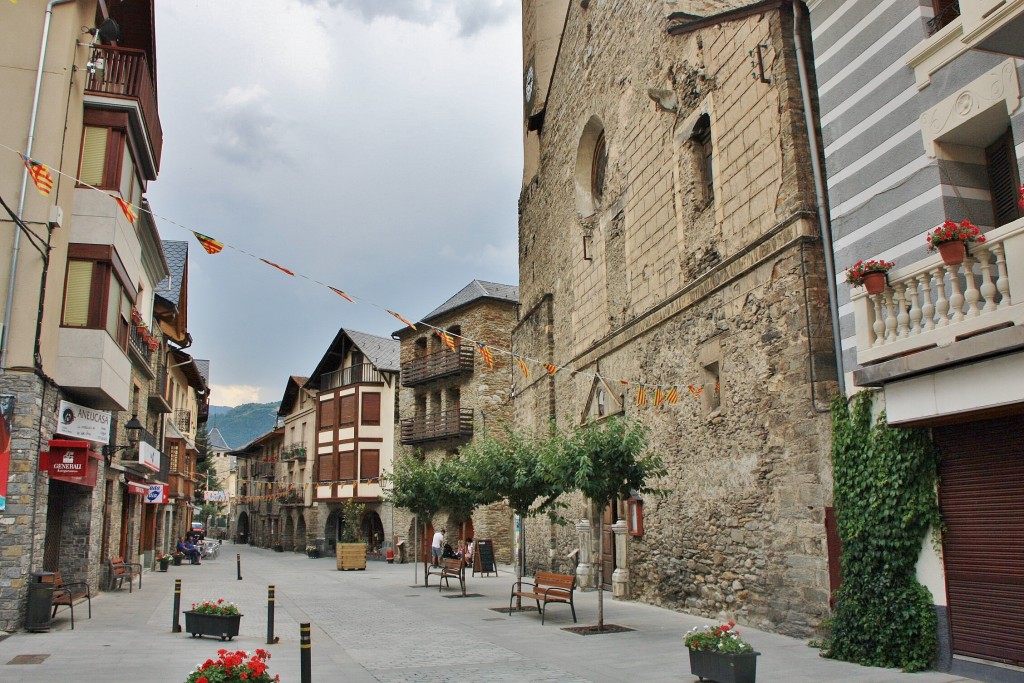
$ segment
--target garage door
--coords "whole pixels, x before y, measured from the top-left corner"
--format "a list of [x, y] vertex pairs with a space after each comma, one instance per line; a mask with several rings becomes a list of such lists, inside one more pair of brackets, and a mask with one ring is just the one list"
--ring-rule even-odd
[[1019, 416], [933, 429], [942, 457], [940, 468], [940, 507], [946, 527], [943, 543], [953, 653], [1024, 666], [1024, 425]]

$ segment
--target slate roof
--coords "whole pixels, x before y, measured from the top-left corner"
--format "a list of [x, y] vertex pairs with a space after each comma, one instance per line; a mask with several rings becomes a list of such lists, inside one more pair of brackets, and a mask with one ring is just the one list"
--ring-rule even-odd
[[[475, 279], [441, 305], [420, 319], [424, 322], [430, 322], [431, 320], [481, 299], [492, 299], [519, 304], [519, 290], [518, 286], [491, 282]], [[395, 336], [408, 330], [408, 326], [394, 332]]]
[[200, 374], [204, 380], [207, 387], [210, 387], [210, 360], [193, 359]]
[[170, 274], [169, 277], [157, 284], [154, 289], [154, 293], [169, 302], [175, 307], [179, 307], [183, 280], [188, 256], [188, 241], [180, 241], [162, 240], [162, 245]]
[[208, 449], [214, 451], [228, 451], [230, 448], [224, 439], [219, 429], [216, 427], [208, 433], [207, 440]]
[[370, 362], [380, 371], [400, 371], [400, 342], [395, 340], [352, 330], [344, 330], [353, 342]]

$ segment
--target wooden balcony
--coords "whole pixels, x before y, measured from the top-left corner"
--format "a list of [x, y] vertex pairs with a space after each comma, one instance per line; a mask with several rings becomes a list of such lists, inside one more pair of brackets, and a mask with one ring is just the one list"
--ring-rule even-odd
[[128, 100], [135, 105], [134, 109], [141, 115], [141, 125], [151, 146], [154, 169], [151, 179], [155, 179], [161, 156], [163, 135], [158, 110], [156, 85], [145, 52], [141, 50], [108, 46], [96, 46], [94, 60], [103, 59], [104, 69], [88, 74], [85, 94], [120, 100]]
[[168, 391], [168, 373], [166, 365], [162, 359], [157, 364], [154, 371], [156, 376], [150, 381], [150, 389], [148, 397], [148, 407], [151, 412], [166, 414], [172, 412], [172, 408], [167, 397]]
[[445, 377], [472, 373], [474, 365], [474, 354], [472, 346], [468, 344], [459, 344], [454, 352], [444, 348], [417, 359], [401, 364], [401, 380], [403, 386], [414, 386]]
[[371, 383], [384, 383], [384, 378], [374, 365], [365, 363], [340, 369], [323, 375], [320, 382], [320, 391], [326, 391], [356, 384]]
[[472, 437], [473, 433], [473, 409], [457, 409], [401, 420], [401, 444], [414, 444], [443, 439]]

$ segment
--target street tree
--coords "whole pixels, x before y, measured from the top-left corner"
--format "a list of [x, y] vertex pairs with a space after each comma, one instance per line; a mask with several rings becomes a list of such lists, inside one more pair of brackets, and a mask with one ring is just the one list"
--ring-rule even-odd
[[[420, 454], [401, 456], [394, 461], [392, 471], [383, 477], [385, 498], [395, 506], [409, 510], [416, 517], [417, 529], [422, 528], [425, 535], [427, 522], [441, 509], [446, 500], [446, 495], [439, 477], [437, 461], [428, 462]], [[423, 570], [426, 583], [428, 568], [425, 561]]]

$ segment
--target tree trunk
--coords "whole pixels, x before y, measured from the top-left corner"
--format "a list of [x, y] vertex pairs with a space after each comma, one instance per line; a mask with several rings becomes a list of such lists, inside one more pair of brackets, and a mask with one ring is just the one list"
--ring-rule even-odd
[[[519, 545], [516, 558], [518, 587], [521, 589], [521, 582], [525, 572], [525, 525], [523, 522], [523, 518], [520, 514], [519, 519]], [[516, 595], [516, 611], [522, 611], [522, 595]]]
[[596, 517], [598, 521], [597, 529], [599, 542], [598, 555], [597, 587], [598, 593], [598, 630], [603, 632], [604, 628], [603, 599], [603, 517], [603, 509]]

